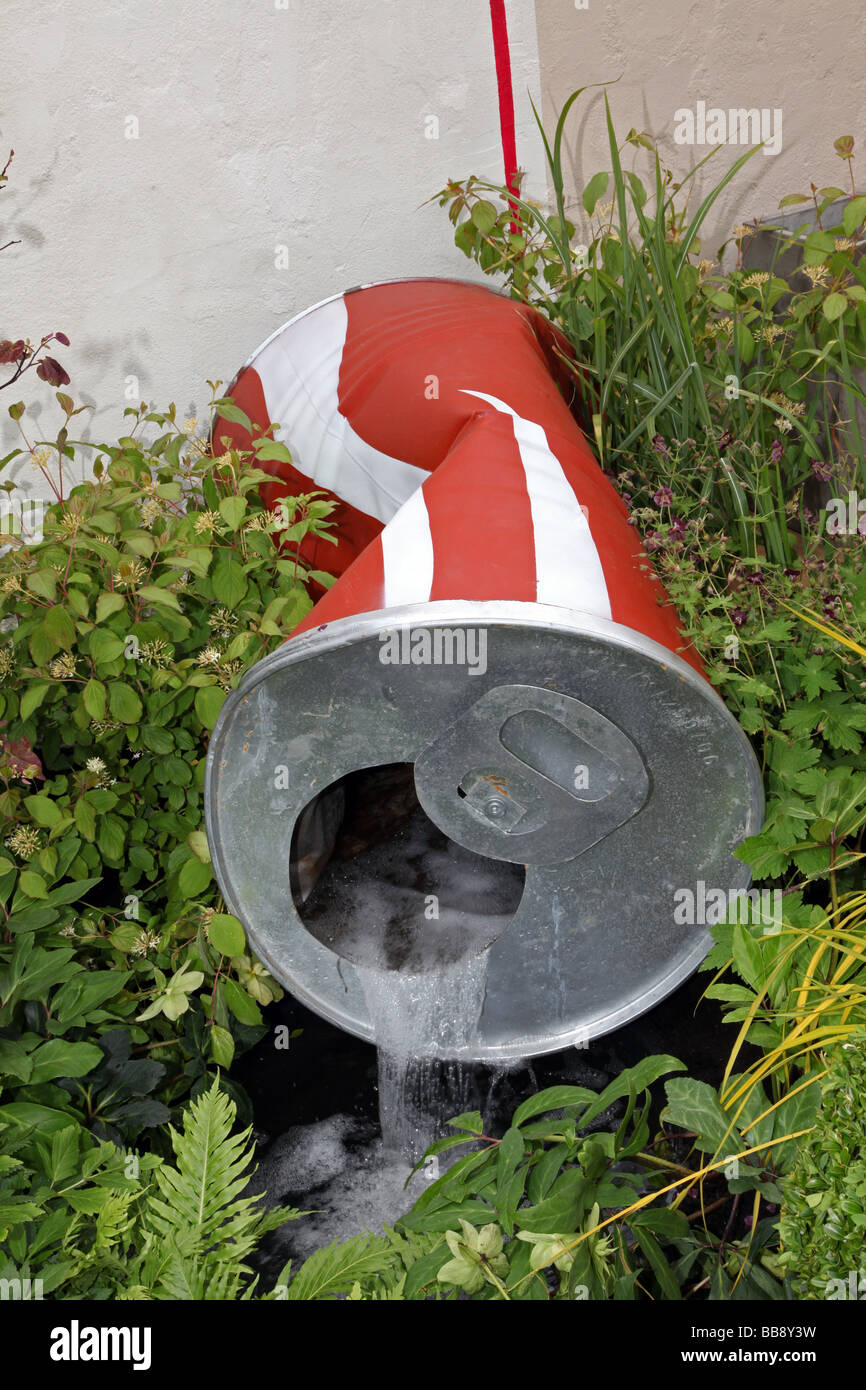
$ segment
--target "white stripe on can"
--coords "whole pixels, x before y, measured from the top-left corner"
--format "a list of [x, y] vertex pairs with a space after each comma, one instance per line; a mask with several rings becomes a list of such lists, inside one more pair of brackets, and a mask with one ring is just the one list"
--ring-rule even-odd
[[290, 449], [295, 467], [318, 486], [330, 490], [352, 507], [387, 524], [429, 475], [425, 470], [381, 452], [362, 439], [339, 410], [339, 376], [348, 323], [345, 300], [341, 297], [321, 306], [316, 313], [302, 316], [269, 341], [251, 364], [261, 379], [270, 419], [281, 426], [274, 436]]
[[384, 565], [384, 607], [388, 607], [429, 600], [433, 582], [434, 554], [430, 522], [422, 487], [418, 487], [414, 494], [406, 501], [381, 534]]
[[611, 618], [611, 606], [603, 568], [585, 514], [556, 456], [550, 448], [544, 429], [537, 423], [525, 419], [496, 397], [478, 391], [464, 390], [465, 394], [476, 396], [512, 417], [514, 432], [525, 474], [534, 531], [537, 602], [565, 607], [607, 619]]

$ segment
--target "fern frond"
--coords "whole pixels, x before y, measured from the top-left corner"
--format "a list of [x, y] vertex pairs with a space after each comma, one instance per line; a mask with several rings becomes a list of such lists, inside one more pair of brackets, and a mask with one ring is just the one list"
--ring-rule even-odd
[[311, 1255], [301, 1266], [289, 1285], [286, 1294], [286, 1299], [312, 1301], [331, 1298], [350, 1291], [354, 1283], [365, 1276], [390, 1273], [400, 1258], [387, 1238], [362, 1234], [343, 1242], [336, 1241]]
[[264, 1208], [261, 1195], [240, 1196], [248, 1184], [253, 1153], [249, 1129], [232, 1136], [236, 1110], [233, 1100], [220, 1091], [218, 1080], [184, 1111], [183, 1131], [170, 1130], [176, 1164], [163, 1163], [155, 1173], [155, 1190], [149, 1191], [142, 1219], [144, 1239], [134, 1282], [150, 1290], [155, 1298], [176, 1300], [236, 1300], [253, 1272], [244, 1261], [266, 1233], [303, 1214], [291, 1207]]

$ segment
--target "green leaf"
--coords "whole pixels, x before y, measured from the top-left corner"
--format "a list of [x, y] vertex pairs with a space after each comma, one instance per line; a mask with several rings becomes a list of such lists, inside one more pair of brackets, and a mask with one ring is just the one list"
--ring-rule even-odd
[[229, 495], [221, 499], [219, 506], [219, 512], [232, 530], [237, 530], [247, 511], [247, 503], [245, 498], [237, 495]]
[[178, 612], [182, 611], [179, 601], [174, 593], [158, 585], [145, 585], [138, 589], [138, 595], [146, 603], [166, 606]]
[[585, 187], [582, 196], [582, 201], [587, 214], [592, 215], [599, 200], [607, 190], [610, 178], [609, 172], [604, 171], [594, 174]]
[[108, 861], [115, 862], [120, 860], [124, 850], [125, 840], [125, 824], [118, 816], [102, 814], [96, 822], [96, 842], [101, 853]]
[[0, 1122], [14, 1123], [25, 1128], [38, 1129], [41, 1135], [52, 1134], [69, 1126], [75, 1119], [68, 1112], [31, 1102], [22, 1101], [0, 1106]]
[[635, 1237], [658, 1281], [665, 1300], [681, 1300], [680, 1287], [672, 1270], [653, 1235], [646, 1229], [637, 1226], [633, 1228]]
[[94, 809], [87, 800], [81, 797], [75, 801], [73, 813], [76, 827], [88, 842], [93, 842], [96, 834], [96, 814]]
[[191, 831], [187, 838], [187, 844], [199, 860], [204, 863], [211, 864], [211, 857], [206, 833], [203, 830]]
[[474, 1111], [463, 1113], [447, 1121], [449, 1127], [480, 1136], [483, 1132], [483, 1120], [479, 1111]]
[[570, 1106], [578, 1106], [585, 1107], [596, 1099], [595, 1093], [585, 1088], [566, 1085], [558, 1085], [541, 1091], [531, 1096], [518, 1107], [513, 1116], [512, 1125], [519, 1126], [532, 1116]]
[[31, 1084], [37, 1084], [60, 1077], [77, 1077], [85, 1075], [103, 1061], [103, 1052], [97, 1045], [85, 1042], [68, 1042], [63, 1039], [53, 1039], [41, 1044], [32, 1054], [33, 1068], [31, 1076]]
[[216, 599], [230, 610], [234, 610], [245, 596], [249, 585], [241, 563], [232, 550], [221, 550], [216, 557], [211, 574], [211, 581]]
[[174, 747], [174, 738], [168, 730], [152, 724], [146, 724], [141, 727], [140, 734], [141, 742], [152, 752], [162, 756], [170, 754]]
[[407, 1301], [413, 1299], [432, 1283], [435, 1284], [438, 1272], [451, 1256], [449, 1246], [443, 1241], [437, 1247], [413, 1262], [408, 1270], [403, 1289], [403, 1296]]
[[45, 880], [38, 873], [28, 870], [22, 870], [19, 879], [19, 887], [29, 898], [42, 899], [47, 898], [48, 892]]
[[262, 1015], [258, 1005], [254, 999], [233, 980], [227, 979], [222, 982], [226, 1003], [231, 1012], [240, 1023], [250, 1026], [262, 1024]]
[[255, 455], [257, 460], [283, 462], [291, 464], [293, 462], [291, 453], [286, 445], [278, 441], [269, 441], [263, 442], [255, 441]]
[[76, 641], [76, 634], [75, 627], [65, 608], [56, 605], [49, 610], [44, 620], [44, 630], [49, 639], [57, 647], [70, 652]]
[[54, 571], [49, 569], [42, 569], [27, 575], [25, 581], [26, 588], [37, 596], [53, 602], [56, 594], [56, 575]]
[[747, 925], [738, 922], [734, 924], [733, 937], [733, 957], [735, 969], [742, 979], [748, 984], [757, 989], [762, 981], [763, 971], [763, 959], [760, 945], [752, 935]]
[[222, 954], [231, 957], [237, 957], [244, 953], [246, 946], [246, 940], [243, 926], [237, 918], [228, 914], [215, 914], [210, 920], [208, 927], [208, 937], [214, 948]]
[[124, 639], [107, 629], [94, 628], [91, 632], [89, 640], [89, 651], [95, 662], [99, 664], [106, 663], [116, 660], [123, 653], [125, 646]]
[[25, 691], [21, 699], [20, 714], [22, 721], [26, 721], [30, 716], [41, 704], [46, 694], [51, 687], [50, 683], [37, 682], [29, 686]]
[[843, 211], [842, 222], [843, 231], [847, 237], [852, 237], [866, 219], [866, 196], [860, 196], [852, 198]]
[[250, 433], [252, 429], [251, 421], [244, 411], [230, 399], [222, 399], [216, 406], [218, 419], [241, 425], [243, 429]]
[[194, 899], [208, 887], [212, 880], [212, 873], [211, 866], [203, 863], [198, 859], [194, 857], [185, 862], [179, 873], [178, 880], [179, 888], [184, 898], [189, 899]]
[[125, 724], [138, 724], [142, 718], [143, 709], [141, 701], [138, 695], [130, 686], [120, 682], [111, 682], [108, 687], [109, 707], [114, 718]]
[[109, 939], [115, 949], [125, 954], [135, 948], [139, 942], [141, 935], [141, 928], [133, 922], [124, 922], [110, 934]]
[[8, 1039], [0, 1038], [0, 1073], [14, 1076], [25, 1083], [29, 1081], [32, 1071], [32, 1060], [29, 1054], [20, 1043]]
[[755, 348], [754, 339], [746, 324], [739, 318], [735, 324], [735, 339], [738, 354], [743, 363], [751, 362]]
[[470, 214], [472, 222], [479, 231], [485, 235], [489, 234], [497, 222], [497, 211], [494, 205], [486, 200], [479, 200], [474, 206]]
[[195, 710], [203, 726], [211, 731], [214, 727], [218, 716], [227, 696], [227, 692], [217, 685], [199, 687], [196, 692], [195, 699]]
[[[386, 1238], [369, 1235], [359, 1235], [342, 1242], [336, 1241], [311, 1255], [300, 1267], [285, 1292], [288, 1301], [315, 1301], [335, 1298], [351, 1290], [353, 1284], [368, 1275], [385, 1272], [395, 1265], [399, 1257]], [[445, 1245], [445, 1258], [451, 1254]]]
[[82, 697], [85, 709], [93, 720], [104, 720], [106, 701], [106, 689], [102, 682], [91, 677], [85, 686]]
[[75, 1211], [87, 1215], [94, 1215], [101, 1211], [111, 1197], [111, 1190], [107, 1187], [101, 1186], [74, 1190], [65, 1194], [67, 1202]]
[[723, 1108], [715, 1090], [706, 1083], [686, 1077], [679, 1077], [667, 1081], [665, 1087], [668, 1103], [662, 1113], [662, 1120], [697, 1133], [696, 1147], [705, 1152], [715, 1153], [724, 1147], [726, 1152], [735, 1153], [739, 1147], [736, 1129]]
[[657, 1054], [643, 1059], [633, 1067], [623, 1070], [603, 1091], [593, 1102], [581, 1117], [581, 1126], [587, 1125], [616, 1101], [632, 1093], [637, 1095], [650, 1087], [657, 1080], [673, 1071], [685, 1071], [685, 1065], [677, 1059], [667, 1054]]
[[231, 1065], [234, 1055], [234, 1041], [231, 1032], [214, 1023], [211, 1027], [211, 1054], [217, 1065], [227, 1070]]
[[97, 601], [96, 614], [96, 622], [101, 623], [109, 617], [125, 608], [125, 600], [122, 594], [115, 592], [108, 592], [100, 595]]
[[38, 794], [24, 798], [24, 804], [33, 820], [41, 826], [50, 828], [58, 824], [62, 817], [62, 813], [55, 802], [47, 794]]
[[844, 294], [837, 292], [831, 292], [822, 303], [822, 310], [825, 317], [828, 321], [832, 322], [840, 318], [847, 308], [847, 300]]
[[583, 1210], [584, 1197], [590, 1185], [584, 1173], [577, 1167], [565, 1170], [555, 1184], [550, 1196], [533, 1206], [518, 1210], [514, 1217], [515, 1224], [523, 1229], [541, 1234], [567, 1234], [575, 1231]]

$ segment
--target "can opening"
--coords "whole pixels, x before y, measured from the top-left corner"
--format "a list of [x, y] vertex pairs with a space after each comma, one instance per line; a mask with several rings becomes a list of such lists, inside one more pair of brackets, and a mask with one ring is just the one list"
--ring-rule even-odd
[[296, 910], [306, 929], [316, 940], [352, 963], [377, 969], [417, 974], [440, 969], [479, 954], [505, 931], [520, 904], [524, 889], [525, 866], [481, 856], [449, 839], [425, 813], [416, 795], [413, 763], [393, 763], [353, 772], [331, 784], [308, 803], [296, 821], [291, 850], [291, 889]]

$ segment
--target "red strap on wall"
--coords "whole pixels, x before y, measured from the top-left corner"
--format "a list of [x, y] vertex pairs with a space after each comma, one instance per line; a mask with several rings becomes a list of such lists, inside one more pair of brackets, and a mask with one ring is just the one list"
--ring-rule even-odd
[[[498, 90], [501, 134], [506, 185], [514, 195], [518, 192], [516, 177], [517, 164], [515, 120], [509, 44], [505, 6], [505, 0], [490, 0], [490, 7]], [[513, 221], [510, 229], [513, 233], [519, 231], [519, 225]], [[518, 214], [516, 204], [512, 203], [512, 210], [516, 218]]]

